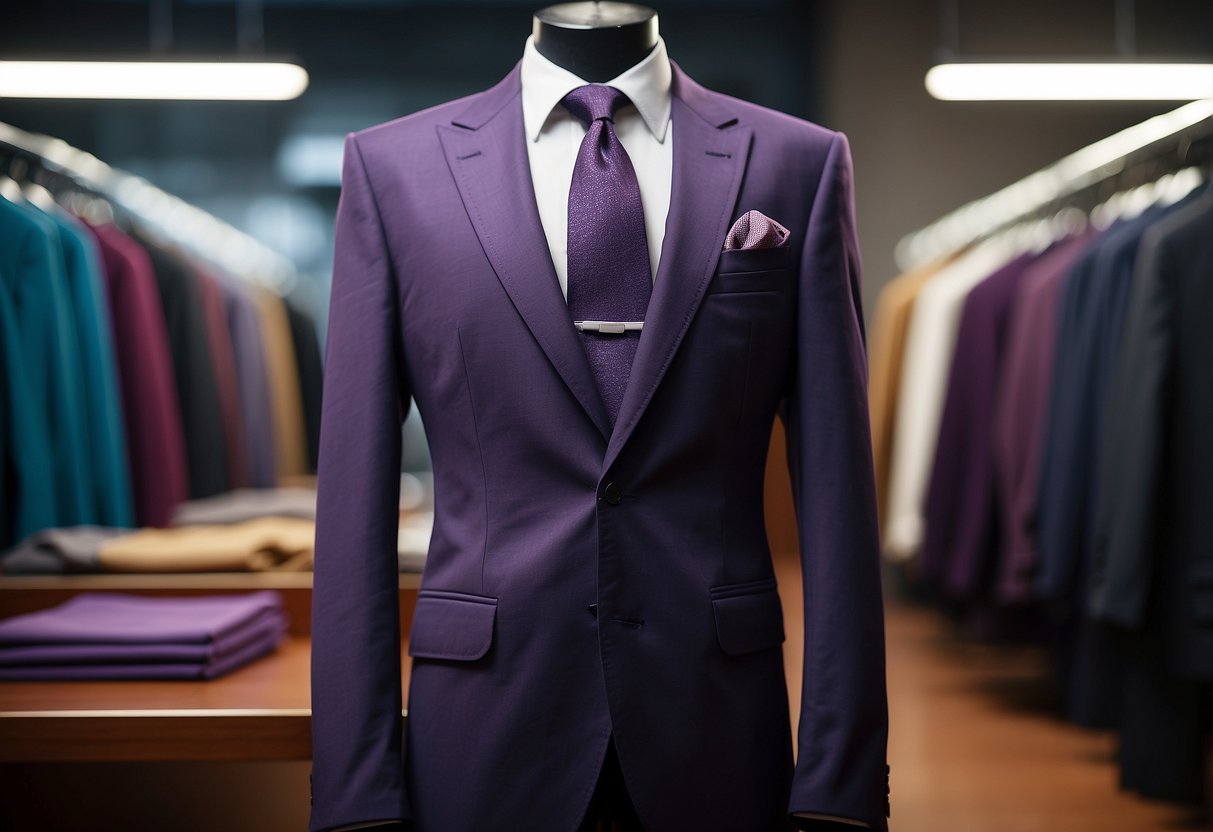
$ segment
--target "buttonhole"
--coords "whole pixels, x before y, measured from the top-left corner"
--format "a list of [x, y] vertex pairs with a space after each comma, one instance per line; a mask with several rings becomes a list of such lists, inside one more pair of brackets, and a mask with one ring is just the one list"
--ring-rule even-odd
[[482, 152], [478, 150], [472, 153], [456, 157], [460, 160], [465, 160], [471, 158], [482, 155]]
[[731, 158], [731, 153], [724, 152], [710, 151], [705, 151], [706, 155], [722, 158]]

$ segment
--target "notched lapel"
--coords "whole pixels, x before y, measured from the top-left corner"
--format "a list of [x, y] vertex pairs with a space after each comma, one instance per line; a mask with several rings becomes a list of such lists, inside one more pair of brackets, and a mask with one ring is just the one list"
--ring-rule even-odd
[[605, 439], [610, 436], [609, 419], [563, 297], [540, 220], [530, 171], [520, 97], [519, 65], [497, 85], [478, 96], [450, 124], [437, 127], [446, 160], [478, 238], [500, 282], [546, 356]]
[[686, 76], [673, 61], [672, 108], [673, 172], [670, 207], [653, 291], [629, 381], [608, 447], [602, 470], [608, 470], [633, 431], [663, 377], [698, 308], [715, 269], [732, 216], [750, 150], [752, 129], [740, 124], [721, 98], [708, 92]]

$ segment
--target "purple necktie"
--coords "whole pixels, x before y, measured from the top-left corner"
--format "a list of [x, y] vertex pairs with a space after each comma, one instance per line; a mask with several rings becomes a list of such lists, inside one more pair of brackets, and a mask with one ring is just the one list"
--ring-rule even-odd
[[624, 93], [612, 87], [593, 83], [573, 90], [561, 100], [567, 111], [587, 127], [574, 167], [568, 202], [567, 302], [574, 321], [601, 322], [602, 326], [581, 329], [581, 340], [613, 426], [618, 413], [641, 334], [637, 329], [620, 330], [612, 324], [642, 322], [653, 290], [642, 204], [636, 174], [627, 154], [613, 128], [613, 115], [630, 101]]

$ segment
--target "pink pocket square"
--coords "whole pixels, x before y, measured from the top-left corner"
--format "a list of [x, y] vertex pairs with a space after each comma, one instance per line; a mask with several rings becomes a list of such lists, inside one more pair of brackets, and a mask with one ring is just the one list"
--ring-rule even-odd
[[726, 236], [723, 251], [777, 248], [787, 243], [790, 231], [779, 223], [756, 210], [750, 210], [740, 217], [733, 225]]

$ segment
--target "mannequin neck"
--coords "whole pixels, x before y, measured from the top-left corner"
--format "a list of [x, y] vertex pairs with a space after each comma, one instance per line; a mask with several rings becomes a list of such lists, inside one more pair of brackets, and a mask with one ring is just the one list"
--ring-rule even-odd
[[588, 82], [602, 83], [615, 77], [643, 60], [658, 42], [658, 20], [656, 12], [649, 8], [629, 3], [611, 2], [571, 2], [550, 6], [536, 12], [533, 18], [534, 46], [543, 56]]

